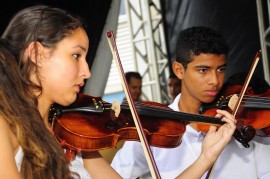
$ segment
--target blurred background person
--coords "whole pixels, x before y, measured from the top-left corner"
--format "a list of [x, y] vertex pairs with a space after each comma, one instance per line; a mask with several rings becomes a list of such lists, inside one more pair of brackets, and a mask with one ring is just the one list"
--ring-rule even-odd
[[[133, 101], [135, 102], [139, 102], [141, 101], [142, 87], [142, 77], [138, 72], [132, 71], [130, 72], [126, 72], [125, 75], [128, 85], [131, 95]], [[124, 98], [122, 103], [126, 102], [126, 97]]]
[[168, 104], [170, 104], [181, 91], [181, 80], [177, 78], [178, 77], [174, 74], [171, 74], [168, 79], [167, 87], [168, 97], [169, 95], [169, 100]]

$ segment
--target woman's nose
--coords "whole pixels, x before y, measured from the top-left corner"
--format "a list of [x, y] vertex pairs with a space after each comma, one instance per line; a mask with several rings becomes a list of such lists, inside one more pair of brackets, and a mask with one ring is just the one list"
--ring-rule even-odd
[[85, 60], [85, 62], [82, 69], [82, 75], [83, 75], [85, 79], [87, 79], [91, 77], [91, 73], [87, 62]]

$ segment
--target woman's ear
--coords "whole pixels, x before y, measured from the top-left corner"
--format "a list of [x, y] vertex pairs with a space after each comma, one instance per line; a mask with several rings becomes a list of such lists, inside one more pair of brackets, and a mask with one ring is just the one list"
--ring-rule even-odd
[[32, 63], [33, 63], [39, 66], [40, 64], [41, 66], [42, 58], [42, 54], [44, 50], [44, 48], [42, 44], [38, 42], [34, 43], [36, 42], [31, 42], [28, 46], [26, 50], [25, 51], [23, 59], [28, 59], [28, 56]]
[[179, 79], [183, 79], [184, 77], [185, 69], [183, 65], [181, 63], [177, 62], [173, 62], [172, 68], [174, 73], [178, 78]]

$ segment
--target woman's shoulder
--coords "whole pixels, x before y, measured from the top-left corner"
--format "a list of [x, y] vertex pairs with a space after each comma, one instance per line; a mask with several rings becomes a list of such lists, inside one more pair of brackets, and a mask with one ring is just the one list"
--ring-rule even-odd
[[0, 155], [0, 178], [7, 178], [7, 177], [11, 178], [15, 178], [19, 176], [18, 169], [16, 165], [15, 159], [15, 155], [18, 149], [19, 145], [18, 141], [15, 135], [12, 131], [4, 117], [0, 115], [0, 146], [1, 150]]
[[13, 132], [12, 131], [8, 123], [5, 118], [1, 115], [0, 116], [0, 137], [1, 139], [5, 138], [9, 138], [10, 139], [9, 135]]
[[3, 146], [2, 147], [6, 146], [9, 147], [14, 150], [14, 151], [18, 149], [19, 144], [15, 134], [13, 133], [11, 128], [6, 119], [1, 115], [0, 116], [0, 140]]

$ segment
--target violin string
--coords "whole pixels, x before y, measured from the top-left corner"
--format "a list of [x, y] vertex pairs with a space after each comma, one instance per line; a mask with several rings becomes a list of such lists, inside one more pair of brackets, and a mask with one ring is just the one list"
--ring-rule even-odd
[[270, 108], [270, 99], [265, 97], [248, 96], [247, 97], [246, 95], [242, 101], [242, 102], [246, 104], [244, 106], [254, 107], [255, 109], [255, 107], [260, 108]]
[[[169, 108], [170, 107], [164, 106], [158, 106], [153, 104], [149, 104], [138, 102], [135, 103], [135, 104], [139, 110], [150, 115], [158, 115], [163, 112], [163, 113], [165, 116], [163, 117], [170, 117], [174, 119], [177, 117], [174, 115], [180, 115], [178, 111], [174, 111]], [[270, 108], [270, 99], [265, 97], [250, 96], [246, 95], [245, 95], [242, 101], [243, 104], [244, 102], [244, 107], [255, 108]], [[214, 117], [205, 116], [201, 115], [200, 119], [204, 121], [211, 121], [211, 122], [208, 123], [214, 122], [210, 120], [212, 120]], [[183, 114], [189, 119], [186, 119], [186, 121], [190, 121], [188, 120], [194, 118], [198, 117], [197, 115], [186, 113]], [[228, 101], [229, 101], [229, 99], [225, 100]], [[126, 106], [127, 108], [129, 107], [127, 106]], [[125, 105], [120, 105], [123, 106]]]
[[269, 97], [265, 97], [253, 96], [246, 95], [245, 94], [244, 99], [248, 99], [261, 100], [268, 101], [269, 103], [270, 99]]
[[[265, 97], [250, 96], [246, 95], [245, 95], [241, 103], [245, 104], [244, 107], [265, 108], [270, 108], [270, 99]], [[142, 103], [140, 102], [136, 102], [135, 105], [141, 109], [139, 110], [143, 110], [148, 112], [150, 112], [146, 110], [150, 110], [154, 112], [166, 112], [166, 114], [170, 115], [169, 117], [173, 116], [175, 115], [175, 111], [172, 110], [166, 106], [167, 107], [153, 105], [149, 104]], [[205, 119], [208, 120], [209, 118]], [[228, 98], [227, 102], [229, 100]]]
[[[270, 99], [266, 97], [262, 97], [254, 96], [245, 95], [242, 100], [241, 103], [245, 104], [245, 106], [253, 107], [270, 108]], [[227, 98], [222, 102], [228, 103], [230, 99], [231, 98]]]
[[[162, 117], [166, 118], [182, 120], [183, 122], [186, 121], [191, 121], [207, 123], [216, 124], [222, 124], [225, 122], [222, 122], [220, 118], [216, 118], [209, 116], [205, 116], [197, 114], [186, 113], [177, 111], [173, 111], [173, 110], [167, 107], [158, 106], [154, 105], [141, 103], [137, 102], [138, 103], [135, 103], [137, 110], [142, 113], [150, 115], [154, 117], [156, 116], [158, 117]], [[128, 107], [129, 106], [124, 105], [124, 107]]]

